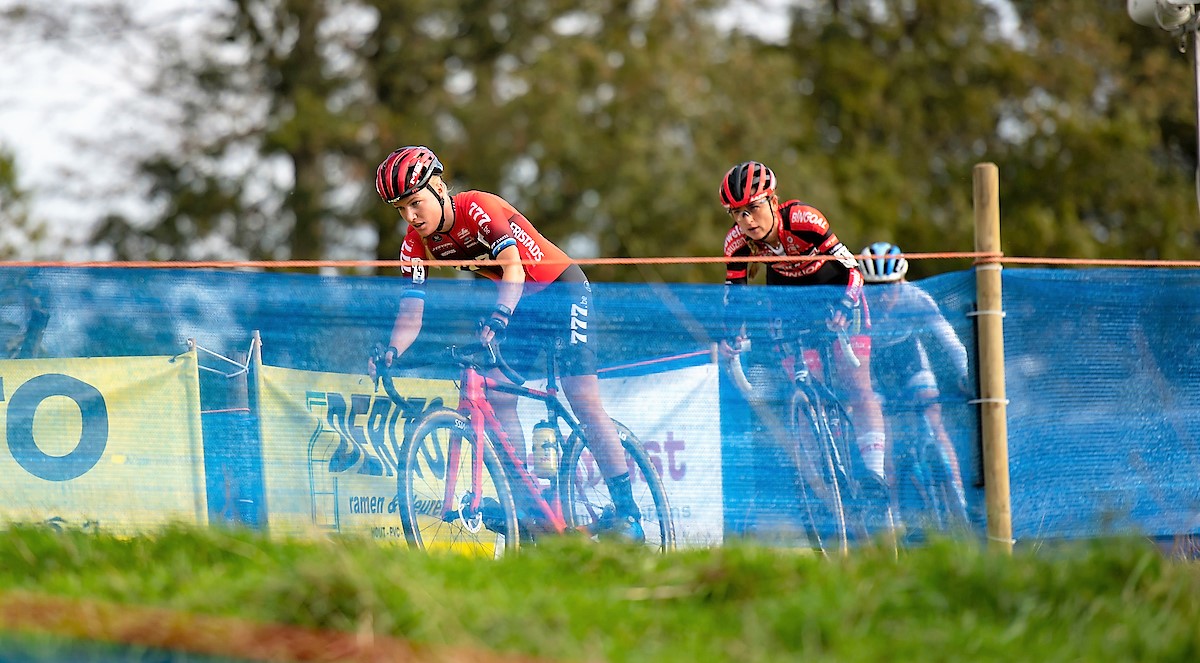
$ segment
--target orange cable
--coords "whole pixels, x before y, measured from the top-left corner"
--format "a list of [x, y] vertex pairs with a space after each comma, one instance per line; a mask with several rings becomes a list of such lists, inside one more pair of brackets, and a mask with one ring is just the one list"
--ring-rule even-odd
[[[42, 268], [79, 267], [91, 268], [224, 269], [251, 268], [262, 269], [311, 268], [393, 268], [414, 266], [415, 261], [377, 260], [272, 260], [132, 261], [0, 261], [0, 267]], [[998, 263], [1037, 265], [1073, 265], [1163, 267], [1200, 267], [1200, 260], [1104, 259], [1052, 257], [1020, 257], [988, 252], [928, 252], [898, 254], [910, 260], [951, 259], [973, 259], [975, 264]], [[734, 261], [724, 256], [702, 256], [599, 258], [534, 261], [530, 260], [520, 261], [523, 265], [539, 264], [620, 265], [673, 264], [721, 264], [731, 262], [820, 262], [839, 259], [828, 255], [812, 256], [762, 256], [740, 257]], [[496, 266], [497, 262], [488, 260], [421, 260], [421, 264], [431, 267], [463, 268]]]
[[[336, 268], [379, 267], [383, 268], [410, 267], [418, 262], [429, 267], [462, 268], [496, 266], [497, 262], [490, 260], [412, 260], [324, 260], [170, 261], [18, 261], [0, 262], [0, 266], [9, 267], [43, 268], [56, 267], [121, 268], [299, 268], [329, 267]], [[726, 256], [679, 256], [674, 257], [616, 258], [601, 258], [533, 261], [524, 259], [521, 264], [634, 265], [645, 264], [703, 264], [732, 262]], [[822, 262], [839, 258], [827, 255], [811, 256], [754, 256], [737, 258], [735, 262]], [[973, 253], [912, 253], [903, 255], [911, 259], [965, 258], [994, 259], [1001, 254]]]
[[1062, 258], [1048, 257], [1044, 258], [1028, 257], [1010, 257], [1006, 256], [997, 262], [1017, 264], [1071, 265], [1114, 266], [1163, 267], [1200, 267], [1200, 260], [1129, 259], [1102, 259]]

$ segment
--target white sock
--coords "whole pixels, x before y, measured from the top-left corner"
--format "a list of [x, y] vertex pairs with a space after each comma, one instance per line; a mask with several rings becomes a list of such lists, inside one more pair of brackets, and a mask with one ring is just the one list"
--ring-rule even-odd
[[885, 446], [886, 438], [884, 433], [880, 431], [869, 431], [859, 435], [857, 442], [861, 457], [867, 469], [880, 477], [884, 477]]

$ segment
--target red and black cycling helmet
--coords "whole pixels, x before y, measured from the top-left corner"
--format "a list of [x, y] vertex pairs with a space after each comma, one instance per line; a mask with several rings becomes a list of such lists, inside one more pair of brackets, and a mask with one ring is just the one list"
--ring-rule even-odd
[[424, 146], [407, 146], [393, 151], [377, 168], [376, 188], [381, 198], [390, 204], [410, 195], [427, 186], [433, 176], [442, 174], [444, 170], [442, 163], [430, 149]]
[[721, 204], [727, 209], [743, 207], [775, 193], [777, 181], [773, 172], [765, 165], [756, 161], [747, 161], [734, 166], [724, 176], [720, 189]]

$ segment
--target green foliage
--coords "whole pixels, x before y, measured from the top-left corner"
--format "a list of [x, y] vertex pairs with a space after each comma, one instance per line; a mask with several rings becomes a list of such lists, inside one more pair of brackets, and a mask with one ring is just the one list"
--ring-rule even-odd
[[5, 229], [0, 235], [0, 259], [11, 259], [23, 257], [31, 257], [37, 254], [37, 250], [30, 247], [45, 237], [45, 223], [31, 217], [28, 207], [29, 193], [20, 186], [18, 169], [15, 156], [0, 144], [0, 228]]
[[473, 647], [555, 660], [758, 661], [795, 660], [995, 661], [1026, 660], [1194, 660], [1200, 652], [1200, 572], [1194, 564], [1169, 560], [1150, 544], [1131, 539], [1020, 549], [1012, 557], [981, 549], [973, 542], [943, 540], [896, 555], [883, 548], [861, 548], [845, 558], [829, 559], [741, 542], [659, 556], [635, 549], [563, 538], [497, 561], [434, 556], [360, 540], [334, 540], [326, 543], [270, 542], [250, 533], [170, 528], [153, 536], [119, 539], [96, 533], [56, 532], [34, 527], [13, 527], [0, 538], [0, 592], [20, 591], [359, 633], [364, 631], [410, 639], [427, 646]]
[[[543, 231], [578, 257], [716, 256], [729, 224], [715, 200], [716, 183], [728, 166], [751, 157], [766, 162], [781, 175], [781, 195], [817, 205], [852, 251], [882, 238], [913, 252], [969, 251], [973, 248], [972, 167], [987, 160], [999, 164], [1005, 249], [1009, 254], [1091, 257], [1189, 257], [1200, 242], [1194, 185], [1194, 103], [1189, 64], [1164, 32], [1133, 24], [1120, 3], [957, 0], [844, 0], [834, 3], [793, 3], [788, 38], [771, 44], [755, 33], [719, 28], [714, 19], [735, 4], [726, 0], [637, 3], [620, 0], [502, 2], [498, 0], [244, 0], [229, 3], [194, 48], [163, 43], [166, 59], [155, 93], [177, 104], [182, 141], [146, 157], [141, 170], [149, 198], [162, 211], [146, 225], [112, 213], [94, 237], [126, 258], [297, 258], [396, 257], [404, 225], [371, 190], [374, 167], [395, 146], [424, 143], [440, 153], [453, 187], [491, 190], [510, 199]], [[711, 281], [722, 278], [719, 265], [590, 269], [594, 280]], [[914, 263], [915, 277], [964, 266], [965, 262]]]
[[[828, 202], [811, 201], [825, 208], [843, 240], [855, 251], [868, 242], [887, 238], [911, 252], [971, 250], [973, 236], [970, 177], [973, 164], [988, 159], [1001, 142], [995, 132], [1007, 88], [1014, 77], [1010, 69], [1011, 46], [993, 34], [996, 17], [985, 7], [970, 0], [942, 2], [890, 3], [882, 15], [876, 2], [844, 2], [837, 13], [818, 20], [798, 20], [788, 47], [802, 78], [813, 88], [812, 124], [816, 132], [801, 151], [821, 158], [823, 187], [829, 191]], [[935, 265], [914, 263], [915, 274], [928, 273]]]
[[1031, 2], [1015, 3], [1028, 25], [1028, 56], [1033, 64], [1024, 78], [1018, 119], [1027, 134], [1000, 163], [1007, 252], [1037, 255], [1144, 258], [1181, 258], [1196, 254], [1197, 204], [1193, 175], [1195, 166], [1195, 102], [1188, 56], [1178, 53], [1165, 33], [1135, 25], [1117, 2], [1101, 5], [1075, 0], [1049, 5]]

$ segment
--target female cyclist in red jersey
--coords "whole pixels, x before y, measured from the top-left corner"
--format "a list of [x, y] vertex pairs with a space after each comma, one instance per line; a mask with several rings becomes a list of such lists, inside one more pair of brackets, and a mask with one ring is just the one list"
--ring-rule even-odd
[[[860, 363], [856, 367], [839, 344], [833, 344], [834, 378], [847, 391], [858, 431], [858, 444], [863, 462], [881, 483], [884, 479], [886, 436], [881, 405], [871, 386], [870, 356], [869, 315], [862, 297], [863, 278], [854, 255], [839, 241], [823, 214], [816, 208], [796, 200], [780, 203], [776, 193], [777, 180], [773, 172], [761, 162], [747, 161], [734, 166], [723, 177], [719, 192], [721, 203], [735, 222], [725, 238], [727, 304], [736, 297], [732, 286], [747, 284], [759, 264], [765, 265], [767, 285], [839, 285], [845, 287], [838, 306], [833, 306], [827, 323], [831, 332], [848, 332], [851, 346]], [[751, 256], [823, 256], [833, 259], [751, 263], [744, 259]], [[727, 331], [738, 348], [746, 330], [735, 320]], [[833, 342], [827, 334], [824, 343]], [[725, 342], [725, 350], [733, 351]]]
[[[557, 345], [562, 387], [574, 412], [587, 429], [594, 455], [611, 493], [618, 514], [611, 533], [639, 541], [644, 539], [639, 510], [633, 498], [624, 452], [615, 427], [602, 404], [596, 367], [595, 328], [587, 325], [592, 303], [590, 284], [582, 270], [560, 249], [540, 234], [522, 214], [500, 197], [483, 191], [468, 191], [451, 196], [441, 175], [445, 168], [429, 147], [409, 146], [395, 150], [377, 167], [376, 190], [383, 200], [394, 207], [409, 226], [400, 251], [400, 260], [417, 263], [401, 269], [413, 281], [403, 294], [384, 361], [389, 366], [411, 346], [421, 330], [424, 309], [425, 275], [421, 260], [483, 260], [491, 263], [477, 269], [477, 273], [497, 282], [497, 303], [481, 326], [480, 341], [486, 344], [508, 338], [508, 347], [521, 349], [512, 359], [517, 368], [533, 360], [546, 342]], [[495, 389], [487, 395], [517, 449], [525, 449], [523, 429], [517, 411], [517, 397]], [[507, 380], [499, 370], [492, 370], [492, 378]]]

